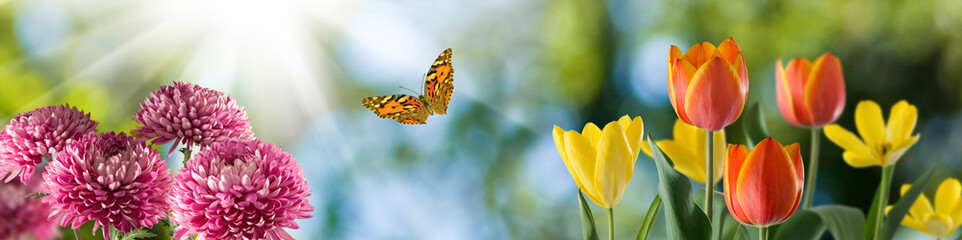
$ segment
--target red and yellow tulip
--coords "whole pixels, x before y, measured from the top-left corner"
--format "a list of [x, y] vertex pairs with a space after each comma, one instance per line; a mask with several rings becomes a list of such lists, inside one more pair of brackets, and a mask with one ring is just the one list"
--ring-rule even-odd
[[845, 103], [845, 87], [841, 66], [838, 59], [829, 53], [825, 53], [813, 62], [806, 59], [797, 58], [789, 62], [787, 67], [783, 67], [782, 60], [778, 59], [776, 67], [776, 92], [779, 109], [783, 116], [790, 124], [801, 127], [819, 127], [834, 122], [842, 113]]
[[804, 172], [798, 143], [794, 143], [783, 147], [780, 143], [770, 137], [762, 141], [751, 151], [744, 145], [729, 144], [723, 178], [726, 203], [733, 217], [743, 224], [759, 227], [765, 227], [783, 222], [793, 214], [799, 205], [802, 195]]
[[749, 87], [747, 69], [743, 55], [739, 47], [731, 37], [716, 47], [710, 43], [706, 42], [694, 45], [684, 53], [675, 45], [671, 45], [668, 61], [668, 85], [671, 102], [679, 118], [687, 124], [711, 131], [717, 131], [733, 123], [740, 115], [747, 97]]

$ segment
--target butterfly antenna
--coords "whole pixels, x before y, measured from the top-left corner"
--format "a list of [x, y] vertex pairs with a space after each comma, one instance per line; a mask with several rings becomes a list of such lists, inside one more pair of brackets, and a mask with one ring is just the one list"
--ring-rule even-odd
[[401, 86], [398, 87], [412, 92], [413, 93], [415, 94], [413, 95], [421, 95], [419, 94], [415, 91], [405, 87]]

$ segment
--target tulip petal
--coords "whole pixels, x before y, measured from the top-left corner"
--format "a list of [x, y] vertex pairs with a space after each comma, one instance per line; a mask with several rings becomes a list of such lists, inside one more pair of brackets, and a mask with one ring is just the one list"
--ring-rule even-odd
[[734, 218], [743, 223], [747, 218], [736, 194], [735, 185], [739, 176], [738, 174], [743, 166], [744, 161], [749, 154], [748, 148], [745, 145], [729, 144], [727, 150], [727, 161], [724, 166], [723, 188], [725, 193], [726, 204], [731, 213]]
[[696, 127], [688, 124], [681, 121], [676, 121], [673, 127], [673, 135], [675, 141], [687, 145], [691, 149], [700, 149], [704, 152], [705, 146], [705, 130]]
[[618, 124], [622, 130], [625, 130], [625, 138], [628, 139], [628, 144], [631, 148], [631, 153], [635, 156], [632, 161], [638, 160], [638, 154], [641, 153], [641, 143], [645, 141], [641, 133], [645, 131], [641, 118], [642, 117], [635, 117], [635, 119], [632, 119], [626, 115], [618, 119]]
[[785, 70], [785, 76], [787, 77], [788, 89], [792, 100], [792, 108], [796, 117], [801, 123], [803, 125], [813, 125], [813, 120], [812, 115], [806, 103], [807, 101], [805, 93], [808, 83], [812, 67], [812, 64], [806, 59], [794, 59], [788, 63], [788, 65]]
[[766, 226], [779, 222], [786, 212], [793, 212], [797, 201], [797, 192], [802, 188], [798, 184], [795, 168], [793, 162], [777, 141], [771, 138], [767, 138], [759, 143], [747, 156], [736, 182], [734, 194], [736, 194], [748, 220], [756, 226]]
[[593, 184], [596, 165], [595, 159], [596, 155], [596, 150], [586, 137], [573, 130], [566, 132], [564, 137], [567, 156], [577, 177], [582, 184], [581, 189], [592, 201], [601, 206], [602, 202], [597, 190]]
[[[907, 226], [927, 234], [927, 229], [920, 223], [914, 218], [908, 215], [906, 215], [903, 219], [901, 223], [901, 225]], [[891, 205], [888, 205], [885, 210], [886, 216], [893, 206]]]
[[685, 111], [693, 125], [706, 130], [717, 131], [734, 122], [742, 112], [747, 95], [747, 89], [742, 89], [737, 73], [731, 65], [718, 56], [707, 61], [695, 74], [685, 97]]
[[[923, 220], [926, 215], [935, 213], [932, 207], [931, 203], [927, 197], [924, 194], [919, 196], [910, 208], [909, 213], [912, 217], [916, 219]], [[911, 184], [904, 184], [901, 188], [901, 195], [903, 195], [911, 188]]]
[[669, 63], [671, 67], [668, 70], [669, 79], [668, 77], [669, 96], [674, 109], [681, 120], [687, 123], [691, 124], [691, 121], [684, 110], [686, 105], [686, 101], [685, 97], [688, 91], [691, 80], [698, 69], [689, 62], [683, 59], [677, 59], [670, 63]]
[[[643, 133], [644, 129], [643, 121], [641, 117], [636, 117], [628, 122], [627, 125], [628, 126], [622, 125], [622, 129], [625, 130], [625, 136], [628, 141], [631, 151], [633, 155], [632, 160], [632, 166], [635, 163], [641, 151], [642, 146], [645, 146]], [[627, 121], [628, 117], [626, 116], [621, 118]], [[619, 120], [619, 124], [621, 124], [622, 120]]]
[[683, 56], [684, 58], [684, 54], [680, 49], [680, 48], [675, 45], [671, 45], [669, 53], [669, 56], [668, 60], [670, 65], [675, 60], [682, 58]]
[[912, 137], [907, 140], [900, 143], [900, 145], [894, 146], [887, 152], [886, 152], [884, 157], [885, 161], [884, 165], [887, 166], [895, 164], [910, 148], [913, 145], [918, 141], [918, 135]]
[[918, 112], [916, 106], [909, 104], [906, 100], [901, 100], [892, 107], [889, 117], [887, 128], [888, 138], [893, 146], [903, 145], [907, 141], [908, 141], [916, 125]]
[[935, 200], [935, 212], [940, 214], [951, 215], [951, 212], [955, 207], [958, 203], [958, 199], [962, 198], [962, 184], [956, 179], [952, 178], [948, 178], [941, 183], [937, 190]]
[[619, 202], [633, 173], [633, 165], [634, 161], [630, 158], [634, 156], [630, 149], [624, 133], [619, 124], [615, 123], [611, 123], [606, 125], [601, 135], [596, 158], [598, 162], [594, 175], [596, 179], [595, 183], [603, 202], [605, 203], [604, 207], [610, 208]]
[[700, 68], [711, 59], [715, 57], [715, 53], [716, 47], [712, 44], [708, 42], [704, 42], [702, 43], [696, 44], [687, 50], [683, 58], [697, 68]]
[[[799, 186], [798, 190], [796, 194], [795, 203], [792, 209], [797, 209], [798, 205], [801, 201], [804, 185], [804, 165], [801, 156], [798, 142], [784, 146], [784, 151], [791, 160], [793, 167], [795, 170], [795, 177], [797, 186]], [[781, 222], [787, 220], [791, 216], [794, 211], [787, 211], [783, 217], [778, 221]]]
[[593, 123], [590, 122], [586, 124], [581, 133], [584, 137], [585, 136], [592, 145], [594, 147], [597, 149], [597, 144], [601, 134], [601, 130], [598, 126]]
[[655, 142], [659, 147], [672, 161], [674, 164], [674, 169], [691, 179], [698, 182], [705, 183], [705, 164], [704, 153], [699, 158], [699, 155], [694, 153], [691, 148], [686, 145], [686, 143], [672, 140], [661, 140]]
[[565, 134], [564, 130], [557, 126], [554, 126], [552, 133], [553, 138], [557, 149], [563, 161], [569, 172], [575, 181], [579, 189], [582, 189], [583, 184], [575, 171], [572, 162], [568, 158], [566, 151], [565, 142], [564, 138]]
[[862, 167], [876, 165], [880, 165], [881, 163], [878, 156], [864, 143], [852, 133], [836, 124], [831, 124], [823, 128], [827, 138], [844, 149], [843, 159], [853, 167]]
[[744, 57], [739, 47], [732, 38], [730, 38], [720, 43], [716, 50], [716, 55], [720, 56], [729, 62], [734, 68], [738, 70], [739, 76], [744, 88], [748, 89], [748, 80], [747, 67], [745, 63]]
[[805, 126], [795, 113], [795, 106], [794, 102], [797, 101], [791, 94], [791, 90], [788, 76], [783, 68], [783, 64], [780, 58], [776, 62], [776, 92], [777, 102], [779, 106], [779, 109], [785, 119], [791, 124], [797, 126]]
[[843, 78], [842, 69], [839, 60], [829, 53], [825, 53], [814, 62], [808, 79], [804, 89], [805, 93], [804, 100], [811, 118], [814, 126], [821, 126], [835, 121], [841, 114], [844, 108], [845, 98], [845, 86]]
[[875, 153], [881, 152], [881, 150], [886, 140], [886, 129], [881, 110], [878, 104], [870, 100], [863, 100], [857, 105], [855, 113], [855, 122], [859, 133], [867, 146]]

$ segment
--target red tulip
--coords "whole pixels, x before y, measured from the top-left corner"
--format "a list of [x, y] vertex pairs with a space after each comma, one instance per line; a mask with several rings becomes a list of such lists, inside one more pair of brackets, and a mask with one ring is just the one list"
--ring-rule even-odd
[[825, 53], [813, 62], [801, 58], [793, 59], [784, 69], [781, 59], [778, 59], [776, 67], [776, 91], [779, 108], [783, 116], [790, 124], [801, 127], [819, 127], [834, 122], [842, 113], [845, 103], [845, 87], [841, 66], [838, 59], [829, 53]]
[[762, 141], [751, 151], [744, 145], [729, 144], [723, 179], [726, 203], [733, 217], [743, 224], [759, 227], [765, 227], [783, 222], [791, 216], [799, 205], [802, 195], [804, 172], [798, 143], [788, 145], [783, 148], [781, 144], [772, 138], [767, 138]]
[[743, 55], [740, 49], [733, 39], [729, 38], [721, 43], [717, 48], [710, 43], [705, 42], [692, 46], [684, 55], [677, 46], [671, 45], [668, 62], [668, 84], [671, 103], [680, 119], [686, 123], [706, 130], [717, 131], [733, 123], [741, 113], [746, 100], [749, 86], [747, 70]]

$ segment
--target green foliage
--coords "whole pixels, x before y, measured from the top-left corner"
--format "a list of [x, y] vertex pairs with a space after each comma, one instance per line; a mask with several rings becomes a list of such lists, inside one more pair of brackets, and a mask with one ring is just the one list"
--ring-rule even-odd
[[[713, 234], [712, 239], [734, 239], [736, 234], [736, 233], [741, 225], [738, 221], [733, 218], [728, 210], [723, 193], [715, 191], [713, 199], [712, 229]], [[697, 191], [694, 195], [694, 199], [705, 199], [705, 189]], [[704, 205], [703, 201], [694, 201], [701, 209], [704, 209]]]
[[124, 234], [124, 236], [120, 239], [123, 240], [147, 239], [152, 238], [157, 236], [156, 234], [152, 233], [147, 230], [141, 229], [134, 229], [136, 230], [132, 230], [130, 233]]
[[643, 240], [647, 239], [651, 232], [652, 228], [657, 216], [658, 212], [660, 209], [662, 201], [659, 195], [656, 195], [652, 201], [645, 216], [644, 220], [637, 236], [636, 235], [636, 240]]
[[599, 238], [597, 233], [593, 216], [589, 206], [585, 200], [582, 194], [579, 189], [578, 194], [580, 202], [581, 212], [582, 225], [583, 229], [583, 238], [586, 240], [598, 240]]
[[21, 198], [21, 200], [31, 197], [33, 197], [34, 199], [38, 199], [49, 196], [51, 195], [46, 193], [41, 193], [37, 192], [36, 193], [32, 193], [28, 194]]
[[787, 239], [791, 240], [796, 239], [819, 239], [827, 228], [835, 239], [858, 239], [865, 225], [865, 220], [863, 212], [856, 208], [838, 205], [826, 205], [798, 211], [787, 221], [780, 225], [776, 239]]
[[887, 240], [892, 239], [895, 233], [899, 228], [903, 219], [916, 200], [922, 193], [924, 189], [928, 187], [929, 184], [937, 184], [941, 183], [945, 176], [937, 173], [940, 166], [936, 165], [931, 168], [913, 182], [911, 188], [903, 194], [901, 198], [895, 203], [887, 215], [878, 238], [875, 240]]
[[708, 219], [697, 206], [693, 200], [691, 195], [692, 187], [689, 179], [683, 175], [674, 170], [667, 158], [656, 144], [650, 133], [648, 135], [648, 142], [658, 171], [659, 179], [658, 191], [663, 200], [665, 211], [666, 226], [669, 239], [693, 239], [697, 240], [708, 239], [711, 237], [711, 225]]

